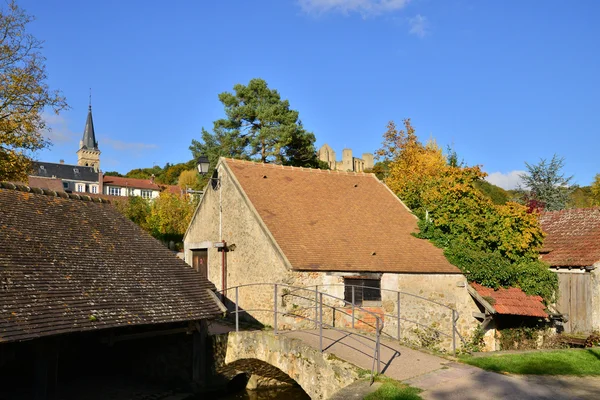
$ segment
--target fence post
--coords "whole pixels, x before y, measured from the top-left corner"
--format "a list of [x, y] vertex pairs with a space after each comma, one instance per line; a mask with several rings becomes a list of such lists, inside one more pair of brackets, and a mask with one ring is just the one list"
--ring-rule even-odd
[[278, 284], [275, 283], [274, 286], [274, 333], [276, 334], [278, 333], [277, 326], [278, 307], [277, 294]]
[[456, 321], [455, 314], [456, 312], [453, 308], [452, 310], [452, 331], [453, 329], [452, 336], [452, 340], [453, 352], [455, 356], [456, 354]]
[[318, 285], [315, 285], [315, 319], [314, 317], [315, 325], [315, 329], [318, 329], [319, 321], [318, 312], [319, 300]]
[[401, 339], [401, 327], [400, 308], [400, 292], [397, 292], [397, 331], [398, 341], [402, 340]]
[[376, 356], [377, 370], [377, 374], [380, 374], [380, 324], [379, 317], [376, 317]]
[[320, 304], [319, 311], [320, 309], [319, 316], [319, 333], [320, 347], [320, 351], [323, 352], [323, 293], [319, 293], [319, 298], [320, 296], [319, 303]]
[[235, 320], [236, 332], [239, 332], [239, 287], [236, 286], [235, 289]]
[[354, 330], [355, 326], [355, 286], [353, 285], [351, 286], [352, 290], [352, 327]]

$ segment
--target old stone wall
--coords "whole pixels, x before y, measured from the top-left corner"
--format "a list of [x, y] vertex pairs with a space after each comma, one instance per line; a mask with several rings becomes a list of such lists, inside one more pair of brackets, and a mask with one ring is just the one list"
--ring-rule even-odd
[[591, 294], [591, 302], [590, 306], [591, 314], [591, 323], [592, 331], [600, 332], [600, 261], [594, 264], [595, 269], [591, 271]]
[[307, 394], [313, 399], [326, 399], [342, 388], [356, 381], [360, 376], [360, 369], [353, 365], [327, 353], [323, 353], [299, 340], [280, 335], [275, 335], [270, 332], [252, 331], [254, 332], [232, 332], [227, 335], [227, 346], [225, 352], [225, 365], [234, 365], [243, 372], [259, 375], [263, 370], [270, 374], [274, 371], [264, 366], [265, 363], [284, 373], [300, 385]]

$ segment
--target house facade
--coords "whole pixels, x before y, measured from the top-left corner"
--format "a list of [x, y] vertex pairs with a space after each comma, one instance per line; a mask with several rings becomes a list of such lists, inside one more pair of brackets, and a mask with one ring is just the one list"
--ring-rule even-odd
[[61, 159], [61, 163], [37, 162], [33, 162], [33, 172], [29, 178], [34, 180], [29, 184], [36, 187], [35, 183], [45, 183], [40, 179], [55, 180], [59, 180], [62, 184], [61, 190], [70, 193], [102, 194], [102, 173], [91, 166], [85, 166], [65, 164]]
[[593, 208], [569, 209], [559, 211], [543, 212], [540, 217], [540, 223], [546, 236], [541, 254], [541, 259], [549, 264], [552, 270], [557, 273], [559, 284], [559, 297], [556, 307], [559, 312], [567, 316], [568, 320], [564, 324], [564, 330], [568, 333], [589, 333], [600, 330], [600, 207]]
[[109, 176], [105, 175], [103, 178], [103, 194], [114, 196], [138, 196], [150, 200], [158, 197], [163, 190], [167, 190], [172, 193], [181, 194], [181, 189], [175, 185], [164, 185], [156, 183], [153, 177], [150, 179], [140, 179], [121, 177]]
[[[417, 219], [390, 190], [372, 174], [340, 172], [287, 167], [227, 159], [221, 159], [216, 169], [216, 175], [207, 188], [184, 238], [185, 260], [221, 290], [240, 285], [267, 282], [286, 284], [295, 287], [311, 287], [347, 301], [341, 308], [348, 307], [354, 286], [354, 304], [380, 314], [402, 314], [402, 339], [413, 340], [423, 326], [452, 328], [452, 312], [443, 306], [455, 308], [460, 316], [457, 324], [460, 334], [466, 337], [477, 323], [472, 314], [480, 310], [469, 293], [464, 275], [446, 260], [441, 249], [412, 235], [417, 229]], [[239, 303], [242, 308], [251, 309], [273, 305], [273, 293], [260, 287], [239, 291]], [[384, 331], [395, 337], [400, 330], [396, 318], [385, 320]], [[257, 313], [255, 319], [272, 326], [271, 315]], [[285, 301], [285, 306], [296, 309], [302, 306], [302, 300]], [[336, 320], [334, 315], [333, 323], [348, 323]], [[365, 286], [373, 289], [357, 289]]]

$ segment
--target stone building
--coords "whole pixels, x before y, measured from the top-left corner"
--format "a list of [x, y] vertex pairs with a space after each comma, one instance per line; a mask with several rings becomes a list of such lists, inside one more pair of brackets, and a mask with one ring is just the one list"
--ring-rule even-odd
[[93, 167], [97, 172], [100, 168], [100, 155], [101, 153], [98, 147], [98, 142], [96, 141], [94, 128], [92, 114], [91, 103], [89, 106], [87, 118], [83, 136], [80, 142], [80, 148], [77, 152], [79, 166], [88, 166]]
[[[452, 329], [452, 314], [443, 305], [451, 306], [460, 312], [458, 328], [465, 337], [477, 323], [472, 313], [480, 310], [468, 291], [465, 276], [443, 256], [442, 250], [411, 234], [417, 230], [417, 219], [398, 198], [372, 174], [297, 168], [221, 158], [216, 168], [216, 176], [207, 189], [188, 228], [184, 240], [185, 260], [213, 282], [220, 289], [258, 282], [275, 282], [301, 287], [320, 285], [318, 289], [351, 302], [351, 287], [355, 285], [373, 287], [369, 290], [355, 289], [355, 304], [367, 307], [377, 313], [393, 313], [399, 311], [397, 290], [409, 294], [401, 296], [403, 320]], [[269, 304], [273, 305], [273, 293], [257, 286], [255, 290], [241, 290], [239, 303], [244, 309], [265, 308]], [[407, 322], [402, 329], [402, 338], [414, 337], [420, 325]], [[395, 319], [385, 321], [385, 331], [395, 336], [399, 330]], [[256, 319], [272, 326], [272, 316], [256, 314]], [[287, 302], [288, 307], [298, 306], [300, 302]]]
[[342, 149], [342, 161], [336, 161], [336, 153], [328, 144], [324, 144], [318, 151], [317, 153], [319, 160], [326, 162], [331, 170], [335, 170], [347, 172], [363, 172], [368, 169], [372, 169], [374, 165], [374, 158], [372, 153], [363, 153], [361, 158], [353, 157], [352, 149]]

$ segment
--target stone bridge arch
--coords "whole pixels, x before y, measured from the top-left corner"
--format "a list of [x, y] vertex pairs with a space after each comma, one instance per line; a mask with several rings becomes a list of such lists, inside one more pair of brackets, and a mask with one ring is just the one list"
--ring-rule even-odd
[[299, 340], [285, 335], [285, 333], [275, 334], [270, 331], [242, 331], [232, 332], [222, 335], [227, 337], [217, 341], [223, 348], [219, 351], [224, 352], [224, 361], [219, 370], [234, 370], [258, 375], [270, 379], [275, 379], [290, 383], [294, 380], [313, 399], [327, 399], [341, 389], [358, 380], [362, 376], [359, 368], [328, 353], [323, 353]]

